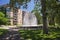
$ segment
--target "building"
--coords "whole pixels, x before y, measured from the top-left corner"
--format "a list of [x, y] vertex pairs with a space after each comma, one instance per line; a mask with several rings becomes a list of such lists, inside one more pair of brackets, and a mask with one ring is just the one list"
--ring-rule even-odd
[[22, 25], [22, 12], [23, 14], [22, 10], [18, 9], [17, 8], [13, 14], [13, 11], [9, 11], [8, 9], [7, 16], [9, 19], [9, 23], [12, 25]]

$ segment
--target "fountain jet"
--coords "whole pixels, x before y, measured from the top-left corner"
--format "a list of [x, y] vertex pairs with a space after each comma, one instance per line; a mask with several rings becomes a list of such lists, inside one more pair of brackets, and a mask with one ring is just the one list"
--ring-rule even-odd
[[27, 25], [28, 27], [28, 25], [32, 26], [33, 25], [37, 25], [37, 19], [35, 15], [33, 13], [25, 12], [23, 18], [23, 25]]

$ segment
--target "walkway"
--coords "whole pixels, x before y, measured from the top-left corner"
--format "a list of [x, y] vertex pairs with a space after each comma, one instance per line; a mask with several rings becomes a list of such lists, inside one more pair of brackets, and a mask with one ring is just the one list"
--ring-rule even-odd
[[38, 28], [38, 30], [42, 28], [43, 27], [36, 26], [34, 27], [20, 27], [12, 28], [8, 28], [9, 32], [5, 35], [0, 37], [0, 40], [23, 40], [18, 32], [18, 30], [37, 30]]

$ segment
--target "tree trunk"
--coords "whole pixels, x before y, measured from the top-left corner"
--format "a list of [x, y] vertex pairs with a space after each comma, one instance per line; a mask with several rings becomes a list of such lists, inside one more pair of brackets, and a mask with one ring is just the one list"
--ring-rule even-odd
[[50, 25], [54, 25], [55, 27], [55, 19], [53, 18], [56, 18], [52, 16], [49, 22]]
[[48, 29], [47, 20], [46, 9], [46, 0], [41, 0], [42, 9], [43, 19], [43, 33], [48, 34]]
[[55, 16], [52, 16], [52, 20], [54, 27], [55, 25]]

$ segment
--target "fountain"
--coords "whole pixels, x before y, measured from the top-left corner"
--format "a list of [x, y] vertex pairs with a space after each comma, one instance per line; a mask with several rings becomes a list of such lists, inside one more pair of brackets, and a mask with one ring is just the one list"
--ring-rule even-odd
[[28, 12], [24, 12], [22, 16], [23, 16], [22, 19], [23, 17], [22, 22], [22, 26], [21, 24], [20, 29], [22, 27], [27, 28], [28, 26], [28, 29], [34, 27], [36, 28], [40, 26], [38, 25], [37, 24], [37, 20], [36, 16], [32, 13]]
[[25, 13], [24, 14], [23, 21], [23, 25], [28, 25], [26, 26], [30, 25], [29, 26], [33, 25], [37, 25], [37, 20], [36, 16], [32, 13], [27, 12]]

